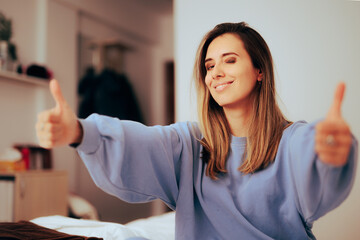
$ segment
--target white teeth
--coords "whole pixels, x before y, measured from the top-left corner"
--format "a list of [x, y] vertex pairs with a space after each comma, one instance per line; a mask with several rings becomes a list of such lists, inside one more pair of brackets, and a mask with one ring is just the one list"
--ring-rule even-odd
[[221, 90], [225, 88], [226, 86], [232, 84], [230, 83], [224, 83], [226, 84], [222, 84], [215, 87], [216, 90]]
[[217, 86], [216, 89], [217, 90], [221, 90], [225, 88], [228, 84], [224, 84], [224, 85]]

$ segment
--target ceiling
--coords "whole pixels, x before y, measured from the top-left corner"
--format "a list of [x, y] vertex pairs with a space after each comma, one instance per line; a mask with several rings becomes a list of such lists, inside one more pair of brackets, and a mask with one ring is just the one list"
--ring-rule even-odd
[[173, 4], [173, 0], [132, 0], [144, 6], [150, 10], [156, 13], [162, 14], [167, 13], [172, 13]]

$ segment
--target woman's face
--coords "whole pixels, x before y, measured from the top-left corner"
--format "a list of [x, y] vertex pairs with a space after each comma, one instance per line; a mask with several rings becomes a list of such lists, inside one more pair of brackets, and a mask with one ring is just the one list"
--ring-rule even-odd
[[236, 34], [226, 33], [215, 38], [210, 44], [207, 51], [205, 59], [205, 67], [207, 71], [205, 78], [205, 82], [214, 100], [221, 106], [225, 108], [238, 108], [249, 107], [250, 101], [250, 96], [256, 84], [257, 80], [261, 80], [262, 76], [259, 70], [254, 68], [250, 57], [244, 47], [242, 40]]

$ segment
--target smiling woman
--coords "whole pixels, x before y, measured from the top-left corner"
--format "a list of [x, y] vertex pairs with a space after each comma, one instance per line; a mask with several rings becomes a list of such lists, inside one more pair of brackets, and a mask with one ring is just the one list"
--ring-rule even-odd
[[238, 239], [240, 235], [242, 239], [315, 239], [312, 229], [313, 222], [341, 204], [351, 191], [357, 158], [357, 143], [341, 114], [341, 105], [346, 85], [339, 83], [333, 103], [326, 118], [322, 121], [308, 124], [302, 121], [291, 123], [285, 119], [276, 102], [272, 60], [269, 49], [260, 34], [243, 22], [219, 24], [205, 36], [199, 47], [195, 68], [195, 76], [198, 88], [200, 124], [189, 122], [181, 122], [166, 126], [148, 126], [132, 121], [127, 121], [94, 114], [85, 119], [78, 119], [67, 103], [56, 80], [51, 80], [50, 89], [56, 103], [56, 107], [40, 113], [37, 125], [37, 133], [41, 146], [48, 148], [69, 144], [76, 148], [96, 184], [106, 192], [131, 203], [146, 202], [159, 198], [176, 212], [175, 239]]
[[227, 23], [218, 25], [204, 37], [197, 54], [197, 61], [194, 68], [194, 76], [196, 81], [198, 94], [198, 111], [203, 130], [204, 136], [202, 143], [206, 151], [213, 154], [205, 154], [205, 160], [209, 162], [207, 170], [211, 177], [215, 177], [216, 173], [225, 171], [225, 165], [230, 145], [228, 132], [238, 137], [247, 137], [247, 160], [243, 163], [241, 168], [244, 173], [252, 173], [265, 167], [274, 159], [283, 130], [291, 124], [285, 119], [276, 102], [272, 57], [269, 49], [266, 43], [259, 33], [242, 22], [238, 24]]

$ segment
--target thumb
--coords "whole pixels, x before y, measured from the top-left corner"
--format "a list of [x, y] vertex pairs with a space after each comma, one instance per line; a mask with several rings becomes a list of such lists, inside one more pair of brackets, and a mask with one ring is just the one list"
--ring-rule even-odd
[[345, 84], [344, 82], [340, 82], [337, 86], [335, 92], [333, 102], [327, 115], [328, 120], [330, 118], [334, 119], [335, 118], [341, 118], [341, 107], [345, 91]]
[[61, 113], [62, 109], [63, 109], [64, 105], [66, 102], [65, 98], [64, 98], [59, 84], [57, 80], [53, 79], [50, 82], [50, 90], [53, 97], [56, 103], [55, 111], [58, 113]]

